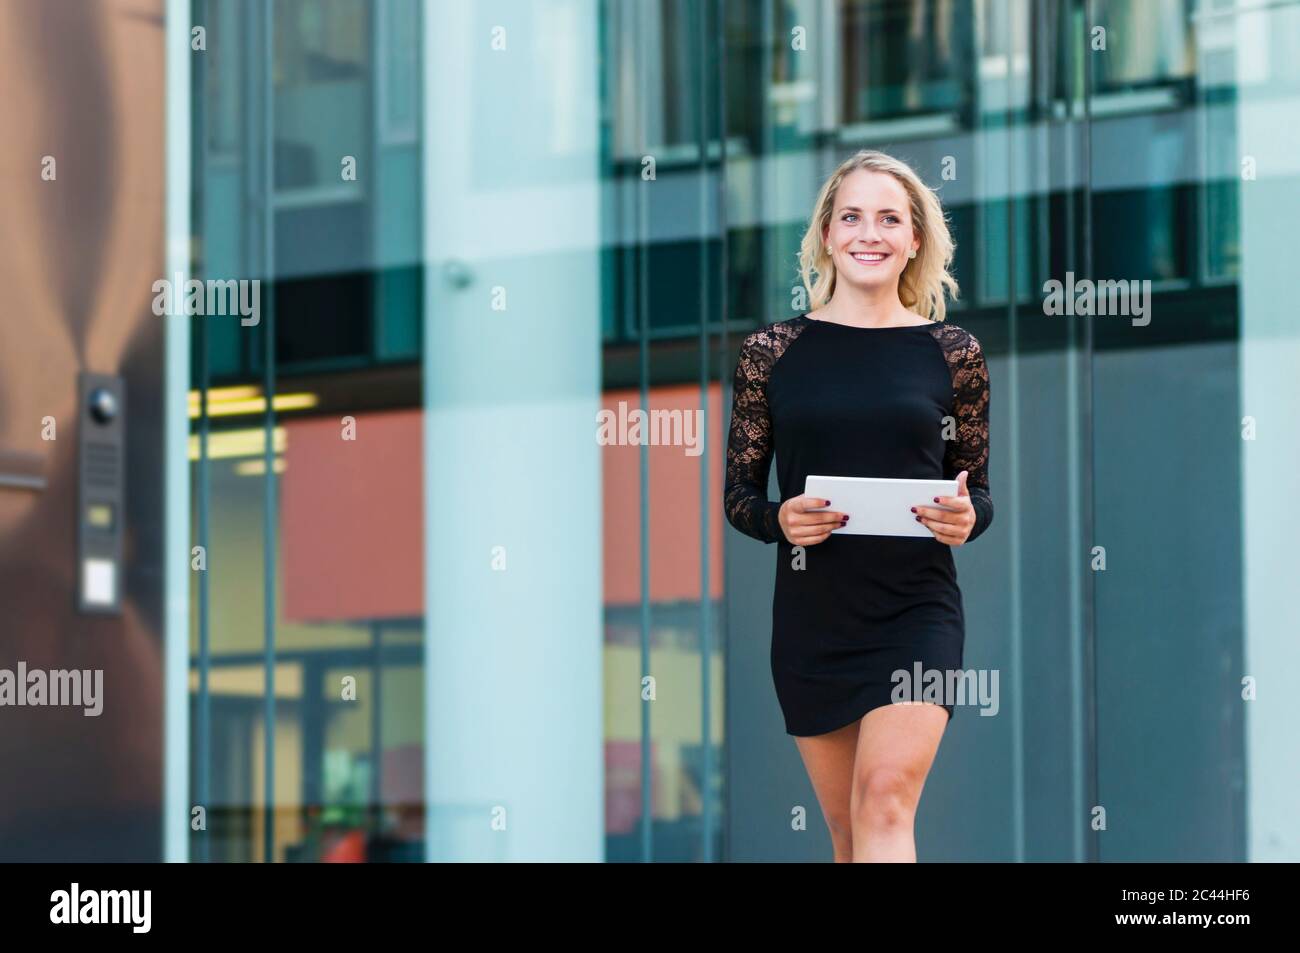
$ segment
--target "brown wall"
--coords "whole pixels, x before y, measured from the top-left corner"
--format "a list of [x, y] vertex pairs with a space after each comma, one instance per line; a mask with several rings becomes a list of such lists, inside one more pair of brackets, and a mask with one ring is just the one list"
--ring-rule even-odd
[[[156, 860], [161, 853], [162, 368], [163, 320], [151, 313], [152, 283], [163, 276], [164, 128], [162, 0], [0, 0], [0, 355], [0, 472], [37, 471], [48, 481], [44, 490], [0, 489], [0, 667], [103, 669], [103, 714], [86, 718], [80, 708], [0, 708], [0, 860]], [[127, 434], [123, 612], [116, 616], [81, 615], [76, 609], [77, 373], [84, 370], [126, 377]], [[41, 420], [48, 415], [57, 419], [57, 440], [41, 440]], [[56, 159], [57, 179], [42, 181], [42, 156]]]

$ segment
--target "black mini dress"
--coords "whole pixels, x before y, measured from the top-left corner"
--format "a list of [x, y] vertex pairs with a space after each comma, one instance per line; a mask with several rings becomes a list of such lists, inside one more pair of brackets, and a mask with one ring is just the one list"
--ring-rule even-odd
[[[838, 534], [797, 551], [780, 530], [777, 515], [782, 501], [802, 494], [808, 474], [951, 480], [964, 468], [976, 519], [968, 543], [987, 529], [994, 515], [988, 480], [989, 434], [989, 376], [979, 341], [966, 330], [946, 322], [883, 328], [862, 328], [812, 319], [806, 314], [756, 330], [744, 339], [737, 361], [726, 461], [724, 508], [730, 524], [751, 537], [778, 544], [772, 614], [771, 671], [788, 735], [819, 735], [851, 724], [872, 709], [898, 700], [899, 685], [908, 685], [908, 699], [923, 698], [915, 676], [937, 669], [946, 684], [963, 663], [964, 609], [951, 547], [934, 538]], [[775, 457], [781, 501], [767, 498], [768, 476]]]

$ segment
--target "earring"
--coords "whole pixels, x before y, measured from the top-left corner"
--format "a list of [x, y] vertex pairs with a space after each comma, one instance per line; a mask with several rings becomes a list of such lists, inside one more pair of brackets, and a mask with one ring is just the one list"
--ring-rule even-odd
[[827, 254], [832, 254], [832, 246], [827, 244], [826, 248]]
[[917, 253], [915, 249], [910, 249], [908, 255], [908, 259], [915, 259]]

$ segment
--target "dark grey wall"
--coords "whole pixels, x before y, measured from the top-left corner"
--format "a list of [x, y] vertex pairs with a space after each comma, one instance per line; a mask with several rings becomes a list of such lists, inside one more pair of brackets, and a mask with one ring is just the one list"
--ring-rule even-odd
[[1242, 861], [1246, 860], [1244, 711], [1240, 680], [1245, 671], [1243, 652], [1241, 461], [1238, 348], [1235, 343], [1210, 343], [1158, 349], [1105, 352], [1097, 359], [1096, 409], [1097, 539], [1107, 550], [1107, 570], [1097, 574], [1098, 774], [1100, 801], [1107, 813], [1107, 830], [1099, 836], [1100, 858], [1107, 861]]
[[[777, 545], [758, 542], [726, 524], [724, 528], [726, 656], [725, 668], [726, 754], [724, 861], [807, 861], [831, 857], [831, 843], [817, 801], [792, 737], [787, 736], [773, 686], [770, 663], [772, 597]], [[806, 831], [792, 830], [792, 811], [803, 806], [806, 816]], [[774, 467], [768, 498], [779, 499]]]

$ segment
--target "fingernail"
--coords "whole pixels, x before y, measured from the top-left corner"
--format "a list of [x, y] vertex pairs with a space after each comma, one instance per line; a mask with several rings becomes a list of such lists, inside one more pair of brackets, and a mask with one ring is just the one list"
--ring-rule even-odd
[[915, 518], [917, 522], [921, 521], [921, 518], [918, 514]]
[[911, 512], [916, 513], [916, 507], [912, 506], [910, 509]]
[[939, 498], [937, 496], [933, 498], [934, 502], [938, 503], [939, 502]]
[[844, 516], [841, 521], [841, 525], [846, 524], [849, 518], [848, 516]]

